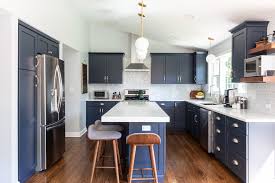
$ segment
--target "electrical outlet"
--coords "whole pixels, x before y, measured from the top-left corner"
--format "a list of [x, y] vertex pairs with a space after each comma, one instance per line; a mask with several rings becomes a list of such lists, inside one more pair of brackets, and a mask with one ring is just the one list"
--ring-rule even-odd
[[271, 107], [271, 104], [265, 104], [265, 108], [267, 109], [271, 109], [272, 105]]
[[151, 131], [151, 126], [149, 125], [142, 125], [142, 131], [148, 131], [146, 132]]

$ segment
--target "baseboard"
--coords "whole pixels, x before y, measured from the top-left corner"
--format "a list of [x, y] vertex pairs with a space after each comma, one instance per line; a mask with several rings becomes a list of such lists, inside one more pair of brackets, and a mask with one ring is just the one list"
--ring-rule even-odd
[[83, 129], [79, 132], [65, 132], [65, 137], [80, 137], [84, 135], [87, 131], [87, 129], [85, 128]]

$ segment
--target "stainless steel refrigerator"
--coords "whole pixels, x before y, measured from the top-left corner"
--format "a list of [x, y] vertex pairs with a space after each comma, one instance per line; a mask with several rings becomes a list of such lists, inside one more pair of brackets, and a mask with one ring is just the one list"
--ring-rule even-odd
[[44, 170], [48, 168], [60, 159], [65, 151], [65, 103], [64, 80], [64, 61], [54, 57], [47, 55], [43, 54], [36, 57], [37, 61], [36, 65], [37, 71], [37, 135], [37, 165], [36, 170], [40, 171]]

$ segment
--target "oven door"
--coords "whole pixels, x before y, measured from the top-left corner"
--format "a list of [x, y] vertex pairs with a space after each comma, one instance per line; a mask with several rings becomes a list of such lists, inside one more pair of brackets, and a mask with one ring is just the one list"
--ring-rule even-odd
[[258, 59], [247, 59], [246, 61], [245, 59], [244, 68], [244, 77], [249, 77], [258, 76], [259, 72], [258, 69], [259, 71]]

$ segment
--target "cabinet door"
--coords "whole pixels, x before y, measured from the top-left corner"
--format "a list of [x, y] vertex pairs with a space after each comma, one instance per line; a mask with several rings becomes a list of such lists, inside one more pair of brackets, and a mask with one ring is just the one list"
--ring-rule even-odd
[[182, 54], [180, 65], [180, 83], [185, 84], [192, 84], [194, 83], [193, 66], [193, 55], [191, 54]]
[[122, 78], [123, 62], [123, 54], [108, 54], [107, 57], [106, 66], [107, 83], [120, 84], [122, 84]]
[[48, 45], [49, 47], [48, 40], [44, 37], [39, 35], [38, 37], [37, 44], [37, 54], [48, 54]]
[[180, 60], [180, 56], [177, 54], [172, 54], [170, 55], [166, 55], [165, 60], [165, 70], [166, 84], [175, 84], [179, 83], [179, 70]]
[[199, 141], [200, 137], [200, 117], [199, 110], [195, 109], [193, 115], [192, 128], [191, 133], [194, 138], [198, 141]]
[[207, 66], [206, 57], [206, 53], [196, 53], [195, 56], [194, 61], [194, 65], [195, 73], [194, 80], [196, 84], [207, 84]]
[[167, 101], [161, 102], [163, 101], [160, 101], [156, 103], [158, 103], [158, 104], [165, 112], [170, 118], [170, 122], [166, 124], [166, 128], [169, 130], [174, 130], [175, 128], [175, 120], [174, 115], [175, 117], [175, 111], [174, 102]]
[[59, 44], [52, 41], [48, 40], [48, 54], [49, 54], [55, 57], [59, 58]]
[[19, 50], [18, 48], [19, 53], [18, 58], [19, 56], [19, 68], [22, 69], [31, 70], [35, 71], [35, 58], [34, 58], [36, 54], [37, 35], [37, 34], [29, 29], [28, 29], [23, 26], [19, 25], [19, 38], [18, 36], [19, 42]]
[[24, 182], [35, 172], [36, 160], [36, 105], [35, 90], [36, 92], [35, 83], [35, 72], [26, 70], [19, 70], [19, 94], [18, 121], [18, 147], [19, 157], [18, 155], [19, 161], [19, 181]]
[[186, 129], [186, 106], [185, 102], [175, 102], [175, 128], [177, 131], [181, 131]]
[[191, 132], [192, 126], [191, 128], [193, 121], [193, 110], [189, 107], [187, 107], [186, 122], [186, 128], [187, 132], [191, 133]]
[[96, 120], [100, 120], [101, 118], [102, 112], [102, 108], [99, 106], [88, 106], [87, 104], [86, 111], [86, 126], [88, 129], [89, 125], [94, 124], [94, 123]]
[[247, 54], [246, 47], [246, 28], [238, 32], [234, 34], [233, 33], [232, 40], [232, 81], [235, 82], [240, 82], [240, 78], [244, 77], [244, 59], [245, 59]]
[[165, 55], [159, 54], [151, 54], [151, 83], [154, 84], [164, 84], [165, 82]]
[[89, 54], [89, 83], [106, 83], [106, 55], [104, 54]]

